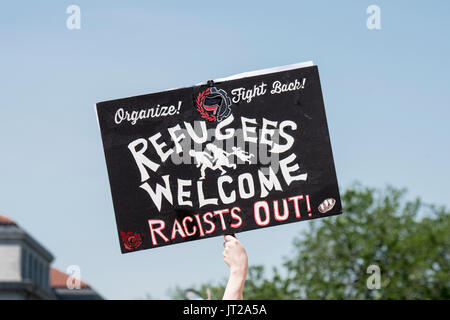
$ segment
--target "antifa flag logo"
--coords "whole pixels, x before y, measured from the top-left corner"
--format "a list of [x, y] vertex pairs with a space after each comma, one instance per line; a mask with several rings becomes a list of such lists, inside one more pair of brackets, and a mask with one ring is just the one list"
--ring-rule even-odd
[[223, 89], [218, 90], [215, 86], [202, 91], [197, 97], [196, 102], [197, 111], [201, 114], [201, 117], [209, 121], [214, 122], [220, 122], [228, 117], [231, 113], [231, 100]]

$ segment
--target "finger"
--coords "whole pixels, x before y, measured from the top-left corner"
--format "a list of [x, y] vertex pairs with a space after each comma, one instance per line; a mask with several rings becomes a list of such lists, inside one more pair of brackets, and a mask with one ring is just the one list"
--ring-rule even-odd
[[229, 241], [227, 242], [226, 242], [225, 246], [235, 247], [239, 246], [239, 242], [237, 241]]
[[234, 237], [230, 235], [225, 235], [224, 238], [226, 242], [229, 242], [236, 241], [238, 240]]
[[230, 250], [234, 247], [230, 244], [226, 244], [225, 246], [225, 250]]

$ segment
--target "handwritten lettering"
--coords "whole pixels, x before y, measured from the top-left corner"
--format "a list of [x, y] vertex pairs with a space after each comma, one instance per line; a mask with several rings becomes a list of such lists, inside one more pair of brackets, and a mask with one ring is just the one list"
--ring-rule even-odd
[[171, 116], [179, 113], [183, 101], [178, 101], [178, 105], [176, 108], [174, 105], [166, 106], [162, 106], [158, 105], [155, 107], [144, 109], [132, 111], [131, 112], [127, 111], [120, 107], [116, 112], [114, 118], [115, 124], [120, 124], [124, 121], [130, 122], [134, 126], [138, 120], [142, 120], [151, 118], [155, 118]]

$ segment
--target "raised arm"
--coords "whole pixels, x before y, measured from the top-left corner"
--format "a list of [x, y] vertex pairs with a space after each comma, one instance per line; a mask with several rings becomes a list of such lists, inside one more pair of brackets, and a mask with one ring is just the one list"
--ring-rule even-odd
[[226, 234], [223, 254], [225, 263], [229, 266], [230, 270], [229, 279], [224, 293], [223, 300], [243, 300], [243, 291], [246, 278], [248, 270], [248, 260], [246, 252], [242, 244], [234, 237]]

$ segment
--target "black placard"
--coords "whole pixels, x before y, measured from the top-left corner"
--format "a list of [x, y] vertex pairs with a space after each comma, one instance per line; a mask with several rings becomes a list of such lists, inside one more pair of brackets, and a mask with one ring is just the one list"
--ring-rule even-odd
[[311, 66], [268, 73], [156, 93], [97, 103], [97, 109], [122, 253], [249, 230], [295, 222], [338, 214], [342, 212], [317, 66]]

